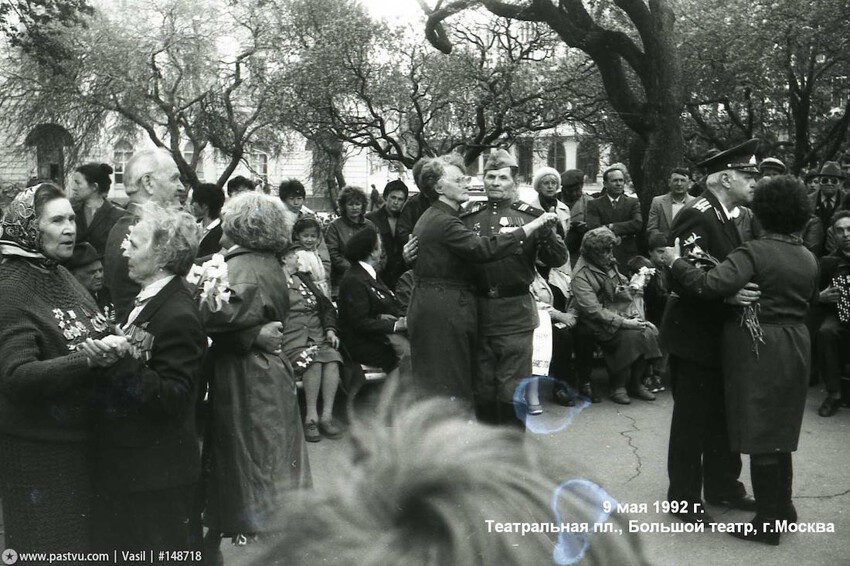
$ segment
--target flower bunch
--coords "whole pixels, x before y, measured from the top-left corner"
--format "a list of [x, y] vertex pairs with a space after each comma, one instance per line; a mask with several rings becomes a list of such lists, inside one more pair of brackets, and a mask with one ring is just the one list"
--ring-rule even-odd
[[186, 278], [187, 282], [195, 286], [193, 296], [200, 305], [206, 304], [211, 312], [219, 312], [224, 304], [230, 301], [231, 292], [228, 287], [228, 270], [223, 254], [214, 254], [211, 259], [199, 266], [194, 264]]
[[639, 291], [645, 289], [650, 280], [656, 273], [656, 269], [654, 268], [643, 266], [631, 278], [629, 284], [630, 290]]
[[300, 353], [296, 359], [293, 365], [296, 375], [299, 376], [305, 372], [312, 363], [315, 356], [319, 349], [319, 345], [314, 345], [307, 348]]

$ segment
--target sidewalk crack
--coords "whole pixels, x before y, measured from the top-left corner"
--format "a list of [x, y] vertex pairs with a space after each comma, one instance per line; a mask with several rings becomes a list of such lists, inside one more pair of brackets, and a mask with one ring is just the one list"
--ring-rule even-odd
[[641, 475], [642, 465], [642, 460], [638, 450], [638, 446], [634, 443], [634, 439], [629, 435], [633, 432], [639, 432], [640, 430], [637, 425], [637, 420], [620, 410], [619, 409], [618, 414], [628, 419], [631, 423], [631, 429], [624, 430], [619, 432], [620, 435], [627, 439], [628, 444], [631, 449], [636, 459], [635, 474], [628, 478], [627, 483]]

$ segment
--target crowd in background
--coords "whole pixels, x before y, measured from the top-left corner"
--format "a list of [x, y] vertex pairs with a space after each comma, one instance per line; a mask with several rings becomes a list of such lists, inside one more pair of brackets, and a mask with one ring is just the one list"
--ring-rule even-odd
[[[517, 162], [506, 150], [493, 150], [483, 168], [486, 201], [469, 202], [471, 179], [455, 156], [425, 158], [414, 166], [415, 192], [399, 179], [388, 182], [381, 195], [349, 185], [339, 192], [337, 217], [326, 223], [304, 205], [306, 189], [296, 178], [281, 182], [278, 197], [261, 194], [243, 177], [187, 189], [172, 158], [165, 151], [140, 151], [124, 167], [126, 207], [108, 201], [112, 169], [106, 164], [84, 164], [73, 173], [67, 192], [49, 182], [37, 183], [20, 193], [3, 212], [0, 255], [0, 481], [8, 547], [38, 551], [186, 549], [215, 564], [223, 537], [240, 544], [282, 529], [279, 504], [287, 493], [312, 486], [306, 443], [339, 438], [345, 429], [335, 402], [341, 389], [351, 393], [368, 368], [379, 368], [392, 386], [418, 399], [435, 399], [468, 419], [520, 430], [545, 408], [535, 376], [553, 376], [552, 401], [565, 406], [601, 402], [603, 389], [616, 404], [650, 401], [671, 386], [675, 402], [668, 463], [671, 501], [721, 501], [757, 512], [753, 524], [775, 519], [797, 520], [791, 500], [791, 453], [796, 450], [807, 386], [820, 376], [829, 392], [818, 413], [827, 418], [839, 411], [850, 304], [850, 201], [845, 196], [850, 156], [795, 179], [776, 158], [754, 162], [755, 142], [706, 157], [697, 182], [686, 168], [671, 172], [668, 193], [652, 198], [646, 223], [639, 200], [628, 195], [629, 170], [617, 164], [604, 169], [600, 194], [585, 194], [582, 171], [542, 168], [533, 175], [534, 203], [520, 201]], [[738, 480], [741, 453], [750, 454], [755, 502]], [[778, 545], [780, 534], [758, 527], [735, 536]], [[608, 374], [607, 387], [590, 378], [595, 357], [601, 356]], [[711, 520], [706, 512], [688, 511], [678, 517], [691, 523]], [[304, 532], [317, 533], [328, 520], [319, 512]], [[223, 271], [227, 279], [204, 285], [203, 276]]]

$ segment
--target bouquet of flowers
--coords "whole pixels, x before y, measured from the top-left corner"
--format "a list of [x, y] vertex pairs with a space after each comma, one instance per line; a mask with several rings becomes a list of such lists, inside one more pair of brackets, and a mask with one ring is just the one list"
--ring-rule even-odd
[[[758, 302], [742, 307], [740, 325], [748, 330], [752, 341], [752, 350], [758, 359], [759, 356], [758, 343], [765, 343], [764, 338], [764, 333], [760, 325], [758, 316], [760, 308]], [[696, 242], [700, 237], [693, 233], [681, 244], [686, 253], [685, 257], [689, 260], [696, 266], [707, 271], [719, 264], [718, 260], [703, 250]]]
[[629, 284], [629, 288], [635, 291], [640, 291], [645, 289], [650, 280], [656, 273], [656, 269], [643, 266], [631, 278]]
[[302, 376], [312, 363], [315, 356], [319, 349], [319, 345], [312, 345], [301, 352], [295, 360], [293, 366], [296, 376]]
[[206, 304], [211, 312], [219, 312], [225, 303], [229, 302], [231, 294], [227, 278], [228, 274], [227, 265], [222, 254], [214, 254], [211, 259], [199, 266], [194, 264], [185, 279], [191, 284], [195, 286], [193, 296], [200, 305]]

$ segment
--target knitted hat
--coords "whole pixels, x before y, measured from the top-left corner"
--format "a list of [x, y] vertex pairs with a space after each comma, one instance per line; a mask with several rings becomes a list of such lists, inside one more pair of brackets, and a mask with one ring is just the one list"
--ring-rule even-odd
[[551, 176], [555, 178], [556, 182], [560, 182], [561, 177], [557, 170], [551, 167], [543, 167], [535, 171], [532, 181], [532, 186], [536, 192], [539, 184], [546, 176]]
[[404, 198], [407, 199], [409, 191], [408, 187], [406, 185], [402, 180], [396, 179], [388, 182], [384, 188], [383, 193], [383, 198], [386, 200], [391, 192], [401, 190], [404, 194]]

